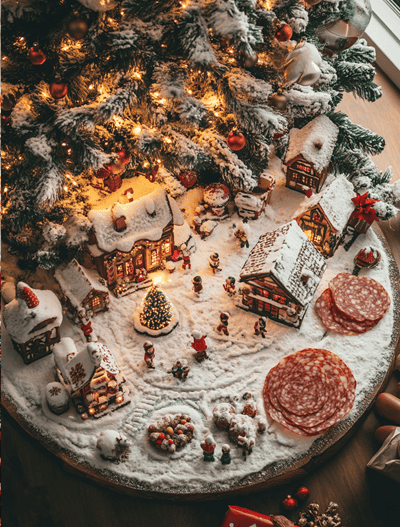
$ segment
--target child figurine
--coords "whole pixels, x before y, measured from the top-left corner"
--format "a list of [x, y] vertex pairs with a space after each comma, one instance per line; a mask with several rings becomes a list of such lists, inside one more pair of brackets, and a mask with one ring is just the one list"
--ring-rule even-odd
[[151, 341], [145, 341], [143, 345], [143, 347], [145, 351], [144, 360], [146, 364], [149, 369], [153, 369], [155, 368], [154, 364], [154, 360], [155, 352], [154, 347]]
[[205, 341], [205, 335], [202, 335], [201, 331], [195, 330], [192, 332], [192, 336], [194, 340], [191, 344], [191, 345], [196, 352], [195, 355], [196, 360], [199, 362], [203, 361], [203, 360], [208, 358], [207, 351], [206, 353], [207, 347], [207, 345]]
[[223, 284], [223, 287], [230, 297], [234, 296], [236, 293], [235, 278], [233, 277], [228, 277], [226, 280], [225, 284]]
[[203, 279], [199, 276], [195, 276], [192, 280], [193, 285], [193, 289], [195, 293], [196, 293], [199, 297], [203, 289], [202, 280]]
[[187, 377], [190, 370], [191, 369], [187, 366], [183, 366], [181, 362], [178, 360], [172, 368], [171, 373], [172, 373], [174, 377], [180, 379], [184, 381]]
[[212, 435], [210, 433], [200, 445], [203, 451], [203, 455], [204, 461], [208, 462], [212, 462], [215, 461], [214, 455], [214, 451], [216, 447], [216, 443]]
[[213, 253], [209, 258], [209, 265], [212, 270], [213, 274], [216, 274], [217, 271], [221, 271], [222, 270], [220, 266], [219, 254], [217, 253]]
[[255, 323], [254, 325], [255, 335], [261, 335], [264, 339], [267, 332], [266, 329], [266, 317], [260, 317]]
[[246, 457], [252, 453], [253, 448], [255, 444], [255, 440], [251, 437], [239, 436], [238, 439], [238, 445], [243, 448], [242, 449], [242, 454], [245, 461], [246, 461]]
[[181, 243], [180, 249], [182, 254], [183, 260], [182, 269], [185, 270], [188, 268], [189, 269], [191, 269], [190, 252], [187, 248], [187, 246], [184, 242], [182, 245]]
[[198, 216], [194, 216], [192, 221], [194, 230], [196, 233], [200, 235], [201, 234], [201, 230], [202, 221], [200, 217]]
[[220, 316], [220, 323], [217, 327], [217, 331], [224, 334], [224, 335], [229, 336], [228, 327], [228, 325], [229, 315], [225, 313], [221, 313]]
[[240, 221], [235, 231], [234, 232], [234, 236], [239, 239], [241, 248], [245, 247], [249, 248], [248, 236], [249, 232], [249, 228], [247, 223], [245, 227], [244, 222]]
[[221, 463], [224, 465], [230, 464], [231, 462], [230, 446], [228, 444], [224, 444], [223, 446], [222, 444], [222, 454], [220, 458]]

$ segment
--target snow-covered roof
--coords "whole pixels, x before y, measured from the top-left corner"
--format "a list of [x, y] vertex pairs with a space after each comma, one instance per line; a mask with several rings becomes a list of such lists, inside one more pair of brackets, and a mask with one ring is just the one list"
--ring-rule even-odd
[[235, 196], [235, 205], [240, 209], [244, 209], [257, 212], [261, 210], [264, 205], [264, 200], [259, 197], [253, 194], [240, 192]]
[[[259, 277], [271, 273], [295, 300], [305, 306], [312, 298], [326, 268], [326, 260], [310, 241], [294, 219], [291, 222], [261, 236], [249, 256], [240, 274], [240, 280]], [[306, 284], [301, 275], [307, 270], [313, 272], [313, 279], [309, 279]]]
[[301, 129], [291, 128], [289, 135], [289, 141], [284, 163], [288, 165], [297, 157], [301, 155], [307, 161], [313, 164], [316, 170], [320, 172], [329, 165], [336, 142], [339, 130], [337, 126], [325, 115], [320, 115], [311, 121]]
[[339, 175], [322, 192], [314, 196], [310, 199], [306, 198], [301, 204], [296, 214], [297, 217], [319, 204], [331, 225], [340, 233], [342, 233], [348, 221], [350, 216], [356, 207], [351, 200], [356, 196], [353, 185], [348, 181], [344, 175]]
[[[3, 312], [4, 323], [7, 330], [13, 340], [20, 344], [24, 343], [52, 329], [61, 325], [63, 317], [62, 314], [62, 307], [57, 297], [52, 291], [46, 290], [39, 290], [33, 289], [23, 282], [19, 282], [17, 286], [17, 297], [5, 306]], [[31, 290], [39, 302], [37, 306], [32, 308], [28, 307], [26, 300], [20, 296], [20, 292], [25, 288]], [[45, 326], [35, 330], [36, 327], [47, 320], [51, 321]]]
[[[183, 225], [184, 219], [175, 200], [166, 194], [164, 189], [160, 187], [150, 194], [126, 204], [115, 203], [112, 208], [104, 210], [91, 210], [88, 216], [93, 225], [98, 247], [105, 252], [110, 252], [117, 250], [124, 252], [130, 252], [137, 241], [142, 240], [158, 241], [162, 237], [163, 229], [171, 222], [176, 225]], [[126, 221], [126, 229], [118, 233], [115, 228], [112, 211], [117, 218], [125, 215]]]
[[65, 267], [58, 267], [55, 272], [54, 275], [60, 286], [63, 292], [68, 298], [73, 306], [77, 308], [80, 307], [85, 299], [92, 290], [108, 293], [108, 290], [106, 286], [100, 283], [98, 274], [94, 271], [85, 269], [78, 263], [76, 259], [74, 259]]

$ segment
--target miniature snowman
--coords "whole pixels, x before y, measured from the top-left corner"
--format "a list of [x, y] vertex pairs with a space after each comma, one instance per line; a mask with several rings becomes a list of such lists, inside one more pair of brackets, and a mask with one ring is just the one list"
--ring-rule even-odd
[[213, 274], [216, 274], [217, 271], [221, 271], [222, 270], [220, 266], [219, 254], [217, 253], [213, 253], [209, 258], [209, 265], [212, 270]]
[[210, 433], [200, 445], [203, 451], [203, 457], [204, 461], [208, 462], [212, 462], [215, 461], [214, 454], [215, 449], [216, 447], [216, 443], [212, 435]]
[[198, 330], [194, 330], [192, 333], [192, 336], [194, 340], [191, 344], [191, 345], [196, 352], [195, 355], [196, 360], [199, 362], [203, 361], [203, 360], [208, 358], [207, 351], [206, 353], [207, 348], [207, 345], [205, 339], [206, 336], [201, 334], [203, 333]]
[[228, 444], [224, 444], [223, 446], [222, 444], [222, 454], [220, 458], [221, 463], [224, 465], [230, 464], [231, 462], [231, 455], [230, 453], [231, 449], [229, 445]]
[[228, 277], [226, 280], [225, 284], [223, 284], [223, 287], [230, 297], [234, 296], [236, 293], [235, 278], [233, 277]]
[[220, 323], [217, 327], [216, 329], [221, 333], [225, 334], [223, 335], [229, 336], [228, 325], [229, 315], [226, 313], [221, 313], [220, 316]]
[[255, 322], [254, 327], [255, 335], [261, 335], [264, 339], [267, 332], [266, 329], [266, 317], [261, 317]]
[[155, 350], [153, 345], [151, 341], [145, 341], [143, 345], [143, 347], [145, 351], [144, 360], [146, 364], [149, 369], [153, 369], [155, 368], [154, 364]]

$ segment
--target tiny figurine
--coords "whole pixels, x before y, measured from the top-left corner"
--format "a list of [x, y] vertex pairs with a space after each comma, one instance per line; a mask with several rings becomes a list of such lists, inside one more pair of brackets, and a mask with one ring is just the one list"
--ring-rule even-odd
[[217, 327], [217, 331], [224, 334], [224, 335], [229, 336], [228, 325], [229, 315], [225, 313], [221, 313], [220, 316], [220, 323]]
[[245, 461], [247, 456], [247, 455], [251, 455], [255, 442], [254, 438], [251, 437], [239, 436], [237, 441], [239, 446], [242, 447], [242, 454]]
[[234, 277], [228, 277], [226, 280], [225, 284], [223, 284], [223, 286], [229, 297], [230, 296], [231, 297], [235, 295], [236, 294], [236, 290], [235, 281], [236, 281]]
[[189, 269], [191, 269], [190, 252], [187, 248], [187, 246], [184, 242], [180, 247], [183, 259], [182, 269], [185, 270], [188, 268]]
[[252, 418], [256, 416], [257, 412], [257, 406], [250, 392], [246, 392], [243, 396], [243, 399], [245, 402], [244, 406], [242, 410], [242, 414], [247, 415]]
[[230, 464], [231, 462], [230, 446], [228, 444], [224, 444], [223, 446], [222, 444], [222, 454], [220, 458], [221, 463], [224, 465]]
[[199, 296], [203, 290], [202, 278], [199, 276], [195, 276], [192, 280], [193, 285], [193, 289], [195, 293]]
[[103, 459], [113, 461], [117, 463], [122, 462], [128, 458], [130, 451], [130, 447], [131, 443], [127, 437], [120, 432], [112, 430], [103, 430], [98, 437], [96, 448], [100, 450], [100, 454]]
[[199, 234], [200, 236], [201, 232], [202, 219], [197, 215], [193, 217], [192, 222], [195, 233]]
[[216, 443], [212, 435], [210, 433], [200, 445], [203, 451], [203, 455], [204, 461], [208, 462], [212, 462], [215, 461], [214, 454], [215, 449], [216, 447]]
[[221, 271], [222, 270], [220, 266], [219, 254], [218, 253], [214, 253], [210, 255], [209, 260], [209, 265], [212, 270], [213, 274], [216, 274], [217, 271]]
[[248, 235], [249, 237], [249, 227], [246, 223], [246, 227], [244, 223], [244, 221], [240, 221], [234, 232], [234, 236], [240, 241], [240, 244], [241, 248], [245, 248], [243, 247], [249, 248]]
[[154, 364], [154, 360], [155, 352], [153, 344], [151, 341], [145, 341], [143, 345], [143, 347], [145, 351], [144, 360], [146, 364], [148, 369], [153, 369], [155, 368]]
[[355, 266], [352, 275], [358, 276], [359, 272], [362, 268], [371, 269], [377, 266], [381, 259], [381, 253], [377, 249], [370, 247], [365, 247], [358, 252], [354, 259]]
[[181, 362], [178, 360], [172, 368], [170, 373], [176, 378], [180, 379], [184, 381], [187, 377], [190, 370], [191, 369], [187, 366], [183, 366]]
[[196, 352], [195, 355], [196, 360], [199, 362], [203, 361], [203, 360], [208, 358], [207, 351], [206, 353], [207, 348], [207, 345], [204, 338], [207, 337], [200, 332], [201, 331], [195, 330], [192, 332], [192, 336], [194, 340], [191, 344], [191, 345]]
[[255, 335], [261, 335], [264, 339], [267, 332], [266, 329], [266, 317], [260, 317], [255, 323], [254, 325]]
[[91, 320], [85, 315], [81, 317], [81, 322], [80, 326], [87, 341], [91, 342], [96, 340], [95, 334], [93, 333], [93, 329], [91, 325]]

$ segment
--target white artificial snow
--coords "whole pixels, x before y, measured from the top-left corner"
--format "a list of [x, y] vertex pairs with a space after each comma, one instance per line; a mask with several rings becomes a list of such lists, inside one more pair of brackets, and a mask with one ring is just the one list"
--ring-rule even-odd
[[[251, 483], [255, 477], [273, 477], [279, 470], [321, 451], [331, 440], [331, 435], [354, 423], [370, 392], [389, 369], [392, 353], [389, 347], [393, 326], [393, 305], [378, 326], [365, 334], [346, 336], [327, 331], [311, 304], [299, 330], [267, 320], [267, 339], [256, 337], [253, 327], [258, 315], [237, 308], [234, 297], [228, 297], [222, 286], [229, 275], [237, 278], [251, 250], [261, 235], [291, 221], [304, 196], [285, 187], [285, 180], [278, 158], [272, 158], [268, 167], [278, 182], [264, 216], [250, 222], [249, 249], [242, 248], [232, 233], [239, 220], [237, 214], [219, 225], [207, 239], [202, 240], [194, 233], [198, 250], [191, 256], [192, 269], [184, 271], [179, 264], [174, 272], [162, 271], [150, 274], [179, 311], [180, 323], [174, 331], [155, 340], [155, 370], [148, 369], [143, 359], [143, 343], [150, 337], [134, 332], [132, 315], [145, 293], [140, 291], [118, 299], [110, 295], [110, 310], [93, 318], [92, 325], [99, 339], [112, 350], [130, 393], [131, 404], [96, 420], [82, 421], [72, 404], [66, 413], [57, 416], [51, 413], [44, 398], [45, 385], [55, 380], [54, 355], [49, 355], [27, 366], [13, 347], [7, 331], [3, 331], [2, 390], [12, 400], [21, 415], [80, 463], [89, 465], [120, 484], [156, 491], [190, 493], [228, 490], [237, 483]], [[323, 348], [339, 355], [352, 371], [357, 381], [355, 407], [345, 420], [318, 437], [303, 438], [288, 431], [268, 418], [267, 431], [258, 436], [252, 453], [244, 462], [241, 449], [231, 443], [232, 464], [222, 465], [219, 461], [222, 445], [228, 441], [228, 431], [217, 429], [211, 412], [217, 404], [230, 402], [232, 396], [242, 397], [247, 390], [252, 393], [261, 416], [265, 418], [262, 391], [266, 375], [283, 357], [307, 347]], [[327, 262], [327, 267], [313, 299], [312, 305], [332, 278], [341, 272], [352, 272], [356, 253], [366, 245], [376, 247], [383, 255], [377, 268], [359, 272], [380, 282], [392, 297], [387, 254], [371, 228], [366, 234], [359, 237], [347, 253], [341, 247]], [[193, 439], [179, 452], [171, 454], [156, 449], [148, 440], [147, 426], [165, 414], [189, 413], [195, 428]], [[96, 447], [98, 435], [108, 428], [122, 433], [132, 441], [131, 454], [125, 462], [118, 465], [102, 460]], [[199, 364], [195, 359], [190, 336], [195, 328], [206, 335], [208, 359]], [[80, 329], [65, 317], [61, 329], [62, 337], [72, 337], [79, 352], [88, 346]], [[202, 193], [195, 187], [179, 199], [179, 207], [184, 208], [187, 222], [200, 202]], [[212, 434], [217, 444], [215, 463], [204, 463], [200, 443], [208, 434]], [[3, 262], [4, 272], [11, 279], [22, 280], [23, 273], [16, 266], [16, 259], [6, 252]], [[49, 288], [55, 286], [52, 275], [39, 271], [30, 275], [30, 284]], [[185, 381], [174, 378], [169, 372], [177, 360], [188, 363], [191, 371]], [[229, 312], [229, 336], [220, 335], [215, 329], [221, 312]], [[209, 254], [219, 253], [222, 271], [214, 275], [208, 264]], [[192, 277], [202, 275], [204, 290], [200, 299], [192, 291]], [[134, 178], [125, 180], [126, 189], [145, 178]], [[146, 182], [148, 193], [155, 187]], [[104, 197], [111, 206], [113, 197]], [[135, 187], [135, 197], [142, 192]]]
[[129, 252], [137, 241], [144, 240], [157, 241], [161, 239], [164, 228], [171, 222], [178, 225], [183, 224], [184, 220], [179, 208], [174, 204], [173, 199], [167, 196], [166, 192], [162, 188], [158, 188], [151, 194], [127, 204], [123, 204], [117, 203], [114, 209], [117, 217], [125, 216], [127, 228], [121, 232], [116, 231], [112, 217], [111, 209], [90, 211], [89, 218], [93, 225], [96, 236], [97, 244], [100, 249], [106, 252], [111, 252], [115, 250], [119, 250], [123, 252]]
[[74, 258], [66, 267], [58, 267], [55, 272], [54, 275], [61, 287], [62, 291], [68, 298], [73, 306], [77, 308], [81, 307], [83, 302], [92, 290], [104, 292], [108, 292], [108, 288], [99, 282], [100, 276], [94, 271], [83, 268]]
[[311, 209], [319, 204], [331, 225], [340, 233], [342, 233], [355, 207], [354, 203], [350, 200], [356, 196], [353, 185], [347, 179], [344, 175], [340, 175], [335, 179], [321, 192], [315, 195], [311, 198], [305, 198], [301, 204], [295, 216], [298, 216], [306, 211]]
[[[62, 307], [56, 295], [52, 291], [32, 289], [28, 286], [39, 299], [39, 304], [33, 308], [29, 308], [24, 300], [20, 298], [16, 298], [5, 306], [3, 312], [4, 324], [7, 331], [15, 342], [22, 344], [36, 337], [61, 325], [63, 319], [62, 312]], [[43, 322], [54, 318], [49, 324], [35, 331], [34, 328]], [[21, 282], [18, 284], [19, 288], [27, 285]]]
[[[301, 155], [307, 161], [313, 164], [315, 169], [319, 172], [328, 167], [336, 142], [339, 130], [337, 126], [325, 115], [320, 115], [313, 120], [300, 130], [296, 129], [291, 129], [289, 133], [289, 143], [285, 158], [285, 164], [290, 164], [296, 157]], [[319, 148], [315, 145], [322, 146]]]

